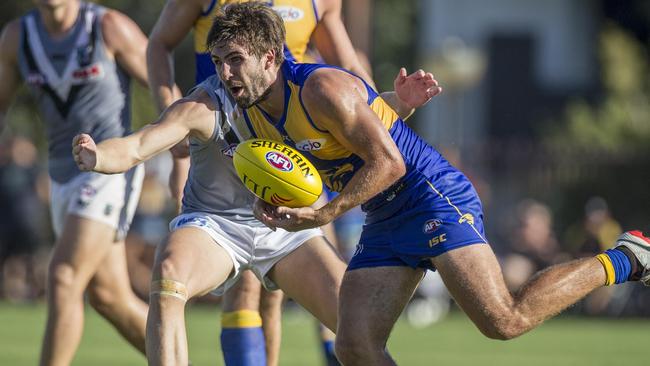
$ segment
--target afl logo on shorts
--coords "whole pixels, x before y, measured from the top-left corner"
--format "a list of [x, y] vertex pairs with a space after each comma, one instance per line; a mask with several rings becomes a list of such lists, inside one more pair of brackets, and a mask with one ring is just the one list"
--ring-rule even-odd
[[438, 219], [433, 219], [426, 221], [423, 227], [423, 231], [425, 234], [429, 234], [435, 232], [442, 224], [442, 220]]
[[265, 156], [266, 161], [273, 167], [281, 171], [285, 172], [289, 172], [293, 170], [294, 166], [291, 160], [286, 156], [280, 153], [273, 151], [269, 151]]
[[293, 22], [298, 21], [304, 17], [304, 13], [301, 9], [291, 6], [274, 6], [273, 8], [281, 17], [285, 22]]

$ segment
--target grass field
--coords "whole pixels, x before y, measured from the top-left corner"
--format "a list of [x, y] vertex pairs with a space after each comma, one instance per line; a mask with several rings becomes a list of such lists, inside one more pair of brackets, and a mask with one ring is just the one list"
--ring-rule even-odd
[[[530, 333], [513, 341], [503, 342], [488, 340], [477, 331], [464, 315], [456, 312], [442, 322], [423, 329], [415, 329], [402, 320], [397, 325], [389, 342], [389, 348], [400, 365], [470, 365], [581, 366], [642, 365], [647, 363], [650, 352], [647, 341], [650, 330], [650, 319], [604, 319], [564, 317], [551, 321]], [[43, 305], [13, 305], [0, 302], [0, 365], [10, 366], [37, 365], [41, 337], [44, 325], [45, 309]], [[88, 309], [83, 340], [73, 365], [113, 366], [124, 365], [145, 365], [144, 359], [120, 338], [110, 326], [94, 312]], [[299, 310], [285, 312], [283, 323], [283, 336], [281, 366], [321, 366], [313, 321], [309, 315]], [[187, 316], [189, 331], [190, 355], [194, 366], [223, 365], [218, 343], [218, 310], [208, 306], [194, 306], [189, 308]]]

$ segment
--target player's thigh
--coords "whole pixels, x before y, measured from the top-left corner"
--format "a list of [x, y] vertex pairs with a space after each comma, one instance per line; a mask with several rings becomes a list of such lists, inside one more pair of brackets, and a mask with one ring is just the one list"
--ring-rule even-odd
[[474, 244], [449, 251], [432, 259], [432, 263], [437, 269], [451, 295], [468, 316], [478, 325], [485, 324], [501, 317], [512, 305], [512, 298], [505, 284], [499, 263], [490, 246], [486, 244]]
[[202, 295], [219, 286], [227, 279], [233, 269], [233, 262], [227, 251], [214, 241], [210, 235], [201, 229], [194, 227], [183, 227], [170, 233], [167, 239], [157, 249], [152, 277], [154, 281], [163, 278], [180, 282], [186, 285], [190, 297]]
[[230, 312], [238, 310], [259, 310], [260, 298], [262, 290], [262, 285], [253, 272], [249, 270], [245, 270], [241, 274], [237, 282], [224, 293], [222, 303], [222, 308], [224, 312]]
[[338, 335], [349, 342], [371, 342], [371, 344], [383, 347], [384, 343], [387, 339], [393, 326], [414, 292], [424, 273], [424, 269], [416, 269], [404, 266], [386, 266], [384, 267], [376, 267], [360, 268], [346, 272], [342, 284], [340, 297]]
[[65, 219], [63, 229], [54, 246], [50, 267], [53, 275], [67, 277], [71, 274], [79, 281], [87, 281], [92, 277], [114, 244], [115, 228], [107, 224], [72, 214], [68, 214]]
[[313, 314], [330, 329], [335, 330], [336, 326], [338, 296], [342, 279], [345, 271], [346, 265], [332, 246], [321, 236], [315, 236], [308, 240], [277, 263], [269, 273], [269, 277], [285, 292], [287, 296], [295, 300]]

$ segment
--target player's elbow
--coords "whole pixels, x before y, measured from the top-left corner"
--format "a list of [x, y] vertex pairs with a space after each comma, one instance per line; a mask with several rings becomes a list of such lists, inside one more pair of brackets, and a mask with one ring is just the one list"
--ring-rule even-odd
[[390, 175], [390, 176], [395, 182], [406, 174], [406, 166], [402, 157], [399, 155], [388, 160], [389, 165], [386, 170]]
[[146, 57], [150, 68], [152, 64], [159, 62], [160, 58], [170, 56], [172, 49], [166, 45], [163, 41], [159, 39], [154, 36], [148, 40], [146, 51]]

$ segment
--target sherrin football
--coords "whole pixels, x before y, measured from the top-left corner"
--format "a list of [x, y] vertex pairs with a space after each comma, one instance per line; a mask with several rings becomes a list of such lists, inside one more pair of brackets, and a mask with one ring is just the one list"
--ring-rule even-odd
[[238, 176], [247, 188], [258, 197], [266, 202], [276, 206], [299, 207], [309, 206], [317, 200], [322, 191], [322, 180], [317, 170], [304, 156], [293, 148], [278, 142], [264, 139], [250, 139], [239, 144], [235, 150], [233, 157], [233, 163]]

